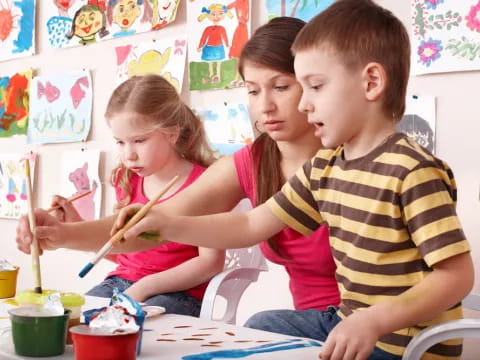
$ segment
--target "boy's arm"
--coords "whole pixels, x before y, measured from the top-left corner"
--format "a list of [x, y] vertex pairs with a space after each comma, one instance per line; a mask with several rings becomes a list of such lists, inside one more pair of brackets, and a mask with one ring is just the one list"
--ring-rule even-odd
[[158, 273], [147, 276], [141, 279], [128, 288], [125, 293], [133, 298], [134, 300], [142, 302], [155, 295], [172, 292], [183, 291], [190, 289], [207, 281], [224, 269], [225, 251], [205, 248], [199, 248], [199, 255], [172, 268]]
[[339, 323], [329, 335], [322, 350], [322, 359], [330, 359], [337, 355], [344, 354], [338, 359], [349, 358], [349, 354], [356, 354], [355, 359], [366, 359], [372, 351], [379, 337], [416, 324], [431, 320], [444, 311], [459, 303], [469, 293], [473, 286], [474, 273], [472, 261], [469, 251], [441, 261], [433, 266], [433, 272], [422, 281], [400, 295], [391, 299], [354, 313]]
[[142, 232], [158, 231], [161, 235], [162, 240], [173, 241], [193, 245], [219, 249], [223, 249], [249, 247], [267, 239], [283, 229], [286, 225], [274, 215], [265, 203], [250, 211], [234, 213], [225, 213], [205, 216], [193, 217], [177, 216], [169, 217], [168, 211], [164, 211], [158, 207], [153, 207], [140, 222], [125, 233], [126, 244], [140, 242], [134, 239]]

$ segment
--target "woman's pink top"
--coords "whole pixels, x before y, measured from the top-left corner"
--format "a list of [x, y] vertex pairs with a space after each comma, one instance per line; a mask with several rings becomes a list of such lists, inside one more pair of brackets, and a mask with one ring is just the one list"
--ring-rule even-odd
[[[324, 224], [315, 232], [309, 236], [305, 236], [290, 228], [286, 228], [276, 235], [279, 252], [283, 255], [281, 256], [274, 252], [266, 241], [261, 243], [260, 247], [265, 257], [272, 262], [284, 266], [290, 278], [289, 286], [293, 297], [295, 309], [300, 310], [313, 309], [324, 310], [330, 305], [337, 305], [341, 302], [335, 276], [336, 267], [330, 250], [328, 228]], [[252, 157], [251, 146], [246, 146], [233, 154], [239, 182], [244, 193], [255, 207], [256, 202], [255, 183], [255, 175]]]
[[[117, 255], [116, 260], [118, 266], [113, 272], [109, 273], [107, 277], [116, 276], [133, 281], [137, 281], [148, 275], [164, 271], [177, 266], [199, 255], [198, 248], [193, 246], [171, 242], [149, 250], [139, 252]], [[143, 193], [143, 177], [133, 174], [130, 180], [131, 194], [131, 199], [129, 204], [138, 203], [146, 204], [149, 200]], [[173, 194], [169, 197], [158, 201], [162, 202], [174, 196], [191, 184], [206, 170], [202, 166], [195, 164], [189, 176], [183, 185]], [[198, 299], [202, 300], [208, 281], [186, 291]], [[125, 197], [122, 190], [119, 186], [115, 186], [117, 200], [120, 201]]]

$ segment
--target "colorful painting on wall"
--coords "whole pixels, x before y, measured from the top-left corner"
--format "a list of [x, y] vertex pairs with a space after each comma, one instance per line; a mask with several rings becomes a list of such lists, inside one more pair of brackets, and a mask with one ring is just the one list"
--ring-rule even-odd
[[412, 71], [412, 75], [443, 72], [480, 70], [480, 0], [411, 0], [412, 8]]
[[132, 45], [120, 46], [115, 48], [117, 59], [117, 83], [120, 83], [135, 75], [153, 74], [157, 74], [162, 76], [166, 79], [180, 92], [182, 87], [184, 73], [186, 54], [186, 40], [184, 36], [173, 38], [163, 38], [157, 41], [143, 42]]
[[35, 52], [35, 5], [36, 0], [0, 0], [0, 61], [33, 55]]
[[10, 137], [14, 135], [25, 135], [27, 132], [27, 128], [29, 113], [29, 94], [32, 75], [32, 71], [28, 69], [28, 71], [17, 73], [11, 76], [0, 76], [0, 138], [5, 137]]
[[67, 198], [71, 198], [89, 191], [91, 191], [91, 193], [72, 202], [73, 205], [81, 217], [85, 220], [91, 220], [98, 219], [100, 216], [102, 193], [101, 185], [98, 173], [99, 165], [100, 151], [96, 150], [83, 150], [69, 151], [64, 153], [62, 159], [61, 174], [60, 195]]
[[436, 118], [435, 96], [428, 96], [408, 95], [406, 102], [406, 111], [401, 121], [397, 126], [397, 130], [403, 132], [418, 143], [433, 153], [435, 152], [435, 140]]
[[94, 43], [98, 41], [158, 30], [174, 21], [180, 0], [45, 0], [46, 21], [45, 25], [48, 32], [48, 42], [51, 47], [60, 48]]
[[253, 142], [254, 135], [247, 108], [245, 104], [229, 104], [226, 103], [209, 109], [195, 109], [195, 111], [203, 121], [208, 140], [212, 148], [217, 151], [218, 156], [231, 154], [238, 150], [244, 146]]
[[24, 215], [28, 212], [27, 193], [27, 183], [25, 173], [25, 158], [28, 158], [30, 163], [30, 172], [32, 181], [34, 181], [34, 174], [36, 154], [34, 153], [23, 154], [11, 153], [4, 153], [0, 155], [0, 217], [15, 219]]
[[190, 79], [189, 77], [190, 90], [224, 89], [243, 86], [243, 82], [237, 69], [238, 59], [242, 50], [250, 35], [250, 0], [190, 0], [187, 4], [188, 55]]
[[32, 82], [30, 104], [30, 121], [28, 129], [28, 143], [35, 144], [84, 141], [87, 137], [90, 129], [92, 108], [92, 83], [88, 70], [68, 73], [35, 77]]
[[282, 16], [286, 16], [299, 18], [307, 22], [309, 20], [332, 4], [336, 0], [266, 0], [267, 12], [269, 20], [275, 17]]

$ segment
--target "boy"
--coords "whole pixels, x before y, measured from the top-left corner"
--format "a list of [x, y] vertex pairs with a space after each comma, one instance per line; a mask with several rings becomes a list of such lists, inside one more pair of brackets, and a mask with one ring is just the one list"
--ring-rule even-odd
[[[471, 290], [473, 283], [473, 268], [468, 245], [455, 211], [456, 190], [452, 172], [446, 164], [403, 135], [394, 131], [404, 112], [410, 53], [408, 36], [401, 22], [388, 11], [367, 0], [339, 0], [315, 17], [299, 34], [294, 44], [296, 75], [304, 90], [299, 108], [308, 114], [308, 121], [314, 125], [316, 134], [328, 150], [321, 150], [268, 202], [247, 213], [233, 213], [199, 217], [169, 217], [154, 208], [125, 238], [130, 238], [145, 230], [159, 229], [165, 239], [202, 246], [224, 248], [250, 246], [270, 237], [287, 225], [307, 235], [324, 222], [329, 223], [331, 248], [337, 264], [337, 278], [342, 298], [339, 310], [295, 312], [266, 312], [255, 317], [247, 323], [263, 329], [325, 340], [321, 359], [400, 359], [410, 339], [423, 328], [443, 321], [462, 317], [461, 300]], [[423, 359], [452, 359], [461, 356], [461, 341], [452, 341], [433, 346]]]

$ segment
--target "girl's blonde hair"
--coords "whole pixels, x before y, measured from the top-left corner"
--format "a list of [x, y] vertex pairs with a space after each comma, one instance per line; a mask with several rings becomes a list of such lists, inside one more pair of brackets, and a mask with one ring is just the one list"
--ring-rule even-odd
[[[208, 166], [215, 160], [214, 153], [208, 144], [202, 122], [180, 98], [175, 88], [160, 75], [151, 75], [135, 76], [120, 84], [113, 92], [109, 100], [105, 114], [106, 118], [109, 122], [114, 115], [124, 112], [131, 112], [140, 115], [143, 121], [151, 123], [152, 127], [168, 133], [174, 129], [178, 131], [178, 138], [175, 145], [177, 153], [185, 159], [203, 166]], [[118, 209], [128, 204], [131, 198], [131, 190], [129, 184], [129, 179], [132, 174], [121, 162], [111, 173], [110, 181], [112, 185], [120, 187], [125, 195], [124, 199], [114, 207]]]
[[203, 21], [208, 15], [212, 11], [214, 11], [223, 10], [229, 18], [233, 18], [233, 14], [232, 13], [225, 5], [216, 3], [215, 4], [211, 4], [208, 8], [204, 7], [202, 9], [202, 14], [197, 18], [199, 22]]

